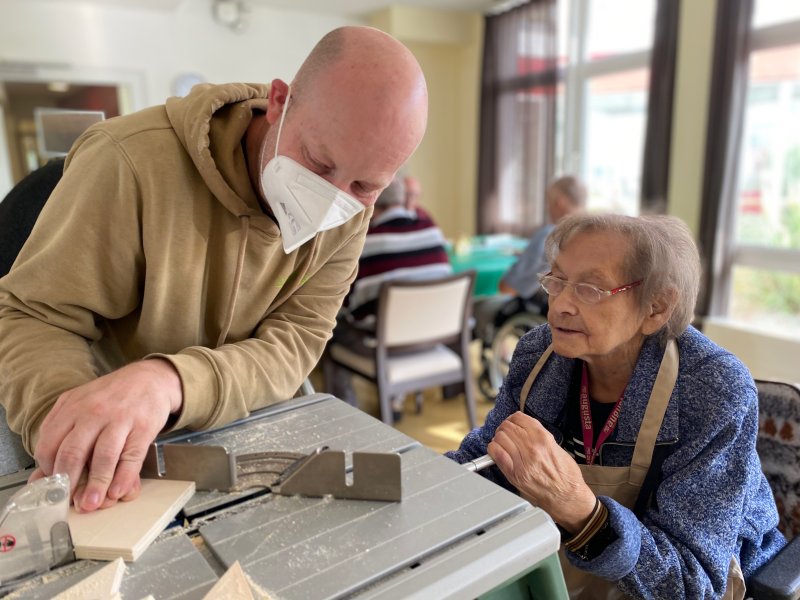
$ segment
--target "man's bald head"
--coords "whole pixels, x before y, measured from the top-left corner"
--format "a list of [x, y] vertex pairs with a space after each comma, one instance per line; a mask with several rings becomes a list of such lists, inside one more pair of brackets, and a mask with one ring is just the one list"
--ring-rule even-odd
[[[325, 35], [312, 50], [300, 69], [292, 84], [292, 96], [298, 105], [309, 102], [341, 119], [353, 118], [370, 128], [372, 136], [383, 135], [408, 151], [401, 162], [405, 160], [421, 139], [427, 124], [427, 89], [423, 73], [415, 57], [402, 43], [384, 32], [371, 27], [349, 26], [336, 29]], [[412, 139], [414, 145], [409, 149], [405, 147]]]
[[406, 47], [393, 37], [375, 28], [359, 26], [347, 26], [335, 29], [327, 34], [317, 43], [301, 66], [291, 86], [296, 97], [301, 99], [306, 90], [323, 80], [320, 76], [325, 74], [330, 75], [355, 77], [363, 84], [395, 86], [405, 83], [410, 84], [412, 89], [416, 87], [417, 94], [428, 97], [423, 74], [414, 56]]
[[[334, 30], [320, 40], [301, 67], [290, 88], [281, 79], [272, 82], [266, 119], [272, 126], [279, 121], [288, 101], [289, 106], [278, 152], [295, 160], [367, 205], [373, 204], [381, 190], [388, 185], [422, 139], [427, 124], [427, 90], [423, 73], [412, 53], [397, 40], [376, 28], [351, 26]], [[261, 169], [275, 152], [276, 128], [270, 128], [263, 141], [260, 164]]]
[[318, 74], [328, 68], [340, 57], [344, 42], [344, 28], [338, 28], [328, 33], [316, 44], [299, 69], [292, 83], [292, 87], [296, 95], [301, 96], [304, 89], [308, 87], [315, 79]]

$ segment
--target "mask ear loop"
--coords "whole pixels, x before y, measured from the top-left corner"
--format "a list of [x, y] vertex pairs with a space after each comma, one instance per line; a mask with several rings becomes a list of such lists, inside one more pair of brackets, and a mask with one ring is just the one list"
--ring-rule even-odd
[[278, 156], [278, 151], [279, 143], [281, 135], [285, 117], [288, 110], [289, 101], [291, 97], [291, 88], [289, 87], [286, 100], [283, 109], [276, 138], [275, 157], [276, 159]]

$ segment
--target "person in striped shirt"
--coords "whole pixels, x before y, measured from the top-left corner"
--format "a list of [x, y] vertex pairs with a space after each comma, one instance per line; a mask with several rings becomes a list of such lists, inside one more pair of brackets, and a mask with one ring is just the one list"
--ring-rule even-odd
[[[345, 344], [354, 351], [370, 356], [372, 350], [364, 345], [364, 338], [374, 335], [379, 290], [383, 282], [393, 280], [418, 280], [438, 278], [452, 274], [452, 269], [445, 248], [445, 239], [442, 232], [427, 212], [416, 206], [408, 206], [404, 180], [398, 175], [377, 198], [359, 262], [358, 274], [345, 300], [334, 330], [332, 342]], [[350, 375], [342, 370], [336, 369], [333, 381], [328, 385], [330, 393], [354, 405], [356, 401], [350, 381]], [[401, 417], [403, 397], [399, 397], [393, 402], [395, 422]]]

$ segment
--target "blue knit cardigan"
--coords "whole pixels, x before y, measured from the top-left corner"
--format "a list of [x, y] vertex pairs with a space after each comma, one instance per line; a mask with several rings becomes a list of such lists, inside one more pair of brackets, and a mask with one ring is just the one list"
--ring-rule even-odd
[[[619, 537], [599, 557], [587, 562], [568, 552], [568, 560], [583, 570], [617, 583], [622, 592], [634, 598], [718, 598], [724, 591], [731, 556], [738, 556], [746, 579], [780, 550], [786, 542], [776, 527], [778, 518], [772, 493], [762, 473], [755, 445], [758, 426], [757, 391], [747, 368], [736, 358], [690, 326], [677, 340], [680, 357], [678, 377], [656, 442], [670, 445], [654, 500], [639, 520], [633, 512], [608, 497], [600, 497], [610, 512], [610, 523]], [[461, 464], [484, 454], [499, 424], [519, 408], [519, 397], [526, 378], [552, 339], [549, 325], [541, 325], [521, 338], [514, 354], [508, 376], [484, 425], [469, 433], [458, 450], [447, 454]], [[656, 337], [646, 340], [623, 399], [623, 408], [616, 430], [601, 450], [604, 466], [629, 466], [633, 448], [664, 351]], [[562, 419], [575, 360], [553, 354], [540, 372], [526, 400], [526, 413], [533, 415], [558, 436], [554, 425]], [[484, 471], [485, 476], [506, 487], [513, 489], [496, 467]]]

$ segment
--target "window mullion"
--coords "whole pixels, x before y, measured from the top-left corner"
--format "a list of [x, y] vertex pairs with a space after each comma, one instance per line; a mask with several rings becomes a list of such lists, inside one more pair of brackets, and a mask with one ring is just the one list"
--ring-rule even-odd
[[564, 151], [562, 171], [572, 173], [582, 173], [581, 147], [582, 111], [582, 81], [580, 71], [586, 46], [585, 35], [588, 21], [587, 10], [587, 3], [581, 0], [570, 0], [570, 22], [569, 26], [568, 63], [565, 80], [565, 96]]
[[585, 63], [583, 69], [587, 78], [611, 74], [649, 67], [651, 56], [651, 50], [645, 50], [639, 52], [624, 54]]
[[750, 245], [736, 245], [733, 250], [732, 262], [736, 265], [771, 271], [779, 271], [800, 274], [800, 250]]
[[800, 39], [800, 20], [798, 20], [760, 28], [751, 32], [750, 47], [751, 51], [760, 50], [782, 46], [793, 45], [797, 44]]

